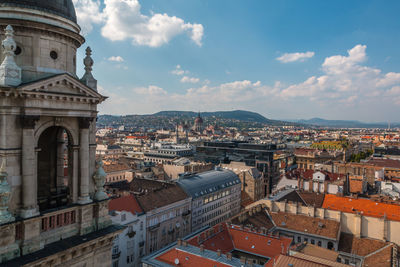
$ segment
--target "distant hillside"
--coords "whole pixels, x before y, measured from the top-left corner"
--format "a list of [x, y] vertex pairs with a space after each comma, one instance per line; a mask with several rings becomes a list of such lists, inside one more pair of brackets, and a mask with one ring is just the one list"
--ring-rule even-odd
[[[235, 120], [251, 122], [266, 123], [271, 123], [276, 121], [268, 119], [261, 115], [257, 113], [248, 111], [238, 110], [233, 111], [227, 111], [205, 112], [201, 112], [201, 117], [206, 118], [212, 117], [222, 119], [231, 119]], [[188, 117], [192, 118], [198, 115], [198, 113], [189, 111], [162, 111], [151, 115], [154, 116], [177, 117]]]
[[[389, 124], [381, 122], [373, 123], [366, 123], [354, 120], [328, 120], [320, 118], [311, 118], [313, 119], [303, 120], [305, 119], [297, 120], [293, 120], [291, 121], [303, 124], [319, 126], [325, 127], [344, 128], [387, 128]], [[392, 127], [399, 127], [399, 123], [394, 123], [396, 124], [392, 124]]]
[[[162, 111], [154, 114], [142, 115], [127, 115], [123, 116], [101, 115], [98, 118], [98, 126], [115, 126], [124, 125], [130, 128], [153, 128], [174, 129], [177, 123], [180, 123], [186, 121], [192, 124], [198, 113], [190, 111]], [[202, 112], [201, 116], [204, 120], [206, 124], [212, 124], [216, 123], [222, 126], [236, 127], [240, 128], [257, 127], [262, 127], [266, 125], [291, 125], [296, 124], [275, 120], [271, 120], [257, 113], [248, 111], [238, 110], [233, 111]]]

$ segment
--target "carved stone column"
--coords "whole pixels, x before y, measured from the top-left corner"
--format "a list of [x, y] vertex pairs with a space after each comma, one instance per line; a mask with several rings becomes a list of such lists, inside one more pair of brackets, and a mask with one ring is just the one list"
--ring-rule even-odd
[[89, 174], [89, 129], [92, 118], [79, 118], [80, 136], [80, 147], [79, 151], [80, 175], [80, 193], [78, 201], [79, 204], [86, 204], [92, 202], [89, 195], [89, 185], [90, 181]]
[[37, 184], [36, 161], [35, 142], [34, 135], [34, 131], [35, 125], [37, 120], [39, 120], [39, 116], [30, 116], [24, 115], [21, 119], [22, 129], [23, 127], [22, 136], [22, 209], [20, 214], [22, 218], [27, 218], [32, 217], [38, 215], [37, 198]]
[[72, 194], [72, 202], [75, 203], [78, 201], [78, 191], [79, 171], [79, 146], [73, 146], [72, 149]]

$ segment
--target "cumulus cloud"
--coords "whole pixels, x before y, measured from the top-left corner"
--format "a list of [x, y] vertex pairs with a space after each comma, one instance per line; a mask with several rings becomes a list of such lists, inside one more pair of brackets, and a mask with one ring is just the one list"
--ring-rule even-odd
[[283, 63], [286, 63], [298, 61], [302, 62], [306, 60], [307, 59], [311, 58], [316, 54], [313, 52], [307, 51], [309, 52], [302, 53], [298, 52], [294, 53], [286, 53], [275, 59]]
[[78, 22], [78, 23], [81, 27], [81, 32], [84, 36], [93, 30], [93, 24], [99, 24], [103, 22], [104, 20], [104, 15], [100, 9], [100, 0], [73, 0], [77, 16]]
[[201, 80], [198, 78], [186, 76], [183, 76], [180, 81], [182, 82], [180, 83], [197, 83]]
[[124, 62], [124, 59], [120, 56], [112, 56], [108, 58], [109, 61], [118, 62]]
[[[129, 94], [123, 96], [117, 95], [114, 103], [120, 103], [118, 109], [130, 113], [149, 113], [160, 110], [173, 109], [177, 107], [182, 110], [221, 110], [244, 109], [258, 111], [268, 116], [271, 112], [275, 114], [272, 118], [309, 117], [316, 115], [334, 119], [342, 118], [372, 120], [381, 120], [385, 118], [396, 120], [396, 113], [400, 104], [400, 74], [393, 72], [384, 73], [381, 69], [366, 66], [368, 58], [365, 45], [356, 45], [345, 54], [326, 57], [321, 66], [322, 74], [310, 76], [300, 83], [290, 84], [281, 81], [277, 81], [270, 86], [260, 81], [240, 80], [213, 85], [207, 80], [194, 84], [184, 91], [170, 91], [155, 85], [128, 90]], [[179, 64], [172, 72], [180, 78], [189, 77], [184, 69]], [[111, 102], [114, 96], [110, 95]]]
[[159, 95], [165, 95], [168, 93], [162, 88], [157, 86], [151, 85], [147, 87], [142, 87], [134, 88], [133, 91], [138, 94], [143, 95], [148, 95], [152, 96]]
[[139, 45], [153, 47], [159, 47], [168, 43], [173, 38], [181, 34], [187, 34], [196, 45], [201, 46], [204, 32], [204, 28], [201, 24], [189, 23], [180, 18], [166, 14], [155, 13], [148, 16], [141, 13], [141, 6], [138, 0], [104, 0], [104, 8], [101, 10], [100, 0], [73, 0], [76, 8], [79, 23], [82, 27], [84, 34], [90, 32], [93, 28], [93, 24], [103, 24], [101, 32], [104, 37], [110, 40], [115, 41], [131, 40], [134, 45]]
[[174, 70], [171, 71], [172, 74], [180, 76], [186, 74], [187, 74], [190, 72], [186, 70], [183, 70], [180, 65], [177, 65]]
[[301, 83], [291, 85], [281, 90], [279, 94], [284, 98], [307, 97], [311, 100], [320, 101], [329, 101], [338, 100], [339, 102], [354, 103], [362, 99], [374, 98], [378, 96], [393, 95], [400, 97], [400, 92], [396, 89], [400, 84], [400, 73], [390, 72], [384, 75], [380, 69], [369, 67], [364, 65], [368, 58], [366, 52], [367, 46], [359, 44], [347, 51], [347, 55], [336, 55], [328, 57], [324, 60], [322, 67], [323, 75], [319, 76], [312, 76]]

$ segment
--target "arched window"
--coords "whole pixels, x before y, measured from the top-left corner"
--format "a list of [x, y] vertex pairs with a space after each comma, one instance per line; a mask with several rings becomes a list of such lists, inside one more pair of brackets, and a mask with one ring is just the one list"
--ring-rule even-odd
[[333, 243], [329, 241], [327, 247], [328, 249], [332, 250], [334, 248], [334, 244]]
[[37, 171], [37, 177], [38, 181], [37, 186], [37, 198], [40, 211], [55, 208], [69, 204], [71, 201], [71, 190], [72, 180], [71, 176], [73, 172], [72, 167], [73, 160], [72, 159], [72, 138], [65, 128], [56, 126], [53, 126], [46, 129], [40, 136], [38, 142]]

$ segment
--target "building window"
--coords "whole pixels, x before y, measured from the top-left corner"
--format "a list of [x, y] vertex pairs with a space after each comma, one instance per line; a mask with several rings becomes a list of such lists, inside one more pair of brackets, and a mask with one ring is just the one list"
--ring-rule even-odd
[[334, 248], [334, 244], [332, 242], [328, 242], [327, 248], [331, 250]]
[[53, 51], [50, 52], [50, 57], [54, 60], [56, 60], [58, 57], [58, 53], [57, 52], [53, 50]]
[[313, 239], [311, 239], [311, 244], [315, 245], [313, 244], [315, 244], [315, 240]]
[[317, 244], [319, 244], [317, 245], [321, 247], [322, 246], [322, 242], [320, 241], [319, 240]]

